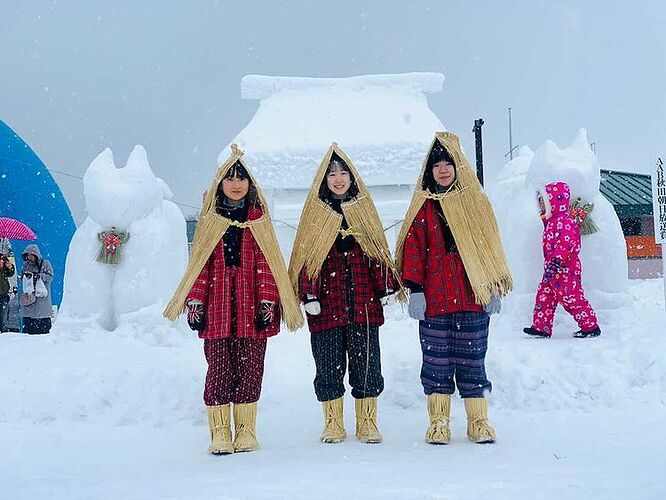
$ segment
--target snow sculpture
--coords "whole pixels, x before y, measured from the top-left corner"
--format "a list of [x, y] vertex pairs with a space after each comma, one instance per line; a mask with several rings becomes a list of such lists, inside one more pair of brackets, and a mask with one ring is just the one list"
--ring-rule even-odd
[[[167, 322], [162, 316], [161, 311], [175, 289], [187, 263], [187, 243], [184, 217], [176, 205], [170, 201], [173, 195], [165, 182], [156, 177], [150, 167], [145, 150], [142, 146], [136, 146], [130, 155], [124, 168], [116, 168], [111, 150], [107, 148], [92, 161], [84, 176], [84, 191], [88, 216], [73, 237], [67, 257], [64, 294], [60, 318], [91, 320], [108, 330], [113, 330], [126, 321], [139, 321], [145, 329]], [[99, 248], [98, 234], [112, 229], [132, 235], [123, 245], [121, 262], [113, 265], [98, 262], [96, 258]]]
[[514, 279], [515, 292], [534, 294], [541, 276], [543, 261], [541, 242], [543, 227], [539, 217], [535, 193], [538, 187], [558, 180], [570, 185], [573, 200], [580, 196], [584, 203], [595, 203], [591, 216], [599, 230], [594, 234], [583, 236], [580, 258], [583, 269], [583, 286], [593, 306], [601, 308], [619, 307], [626, 291], [628, 276], [625, 240], [618, 218], [612, 206], [600, 192], [600, 168], [596, 157], [589, 146], [585, 129], [580, 129], [572, 145], [562, 150], [553, 141], [548, 140], [534, 153], [528, 148], [521, 149], [519, 156], [510, 162], [502, 169], [490, 191], [496, 205], [500, 228]]
[[[317, 78], [246, 75], [241, 82], [242, 98], [261, 100], [257, 112], [233, 140], [245, 151], [245, 157], [268, 199], [283, 252], [289, 256], [296, 225], [313, 177], [325, 152], [334, 140], [350, 156], [372, 195], [385, 227], [395, 226], [386, 233], [391, 248], [400, 229], [399, 224], [407, 209], [417, 177], [434, 132], [445, 129], [442, 123], [429, 107], [427, 96], [442, 91], [444, 76], [437, 72], [354, 76], [346, 78]], [[228, 145], [219, 155], [220, 162], [229, 157]]]

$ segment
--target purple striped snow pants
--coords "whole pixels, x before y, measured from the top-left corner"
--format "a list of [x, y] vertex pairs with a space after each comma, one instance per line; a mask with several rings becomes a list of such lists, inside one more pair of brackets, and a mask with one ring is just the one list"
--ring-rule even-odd
[[423, 359], [421, 374], [421, 381], [426, 395], [436, 393], [453, 395], [456, 385], [462, 398], [479, 398], [491, 391], [492, 387], [486, 376], [484, 361], [487, 348], [489, 317], [487, 313], [464, 311], [433, 317], [426, 317], [425, 321], [419, 321], [419, 330]]

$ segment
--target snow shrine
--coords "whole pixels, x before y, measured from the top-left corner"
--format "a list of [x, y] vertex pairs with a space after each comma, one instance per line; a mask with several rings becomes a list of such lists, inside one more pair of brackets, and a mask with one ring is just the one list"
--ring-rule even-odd
[[[302, 207], [316, 170], [331, 143], [336, 142], [351, 158], [372, 195], [385, 227], [395, 226], [386, 232], [389, 245], [393, 247], [405, 213], [424, 158], [435, 130], [444, 130], [444, 126], [428, 106], [427, 94], [441, 92], [445, 76], [438, 73], [409, 73], [405, 74], [373, 75], [339, 78], [275, 77], [248, 74], [241, 81], [241, 98], [261, 100], [255, 115], [233, 140], [245, 153], [245, 157], [268, 199], [284, 255], [289, 255]], [[229, 156], [229, 144], [218, 158], [222, 161]]]

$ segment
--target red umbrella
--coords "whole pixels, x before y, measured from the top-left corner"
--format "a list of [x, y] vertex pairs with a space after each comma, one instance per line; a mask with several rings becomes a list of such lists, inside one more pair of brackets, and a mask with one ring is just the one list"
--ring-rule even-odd
[[0, 217], [0, 238], [5, 238], [17, 240], [33, 240], [37, 238], [34, 232], [25, 224], [15, 219]]

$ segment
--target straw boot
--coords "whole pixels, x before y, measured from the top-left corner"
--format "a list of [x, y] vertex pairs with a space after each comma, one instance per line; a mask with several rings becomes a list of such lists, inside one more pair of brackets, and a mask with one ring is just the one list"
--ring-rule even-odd
[[322, 402], [322, 405], [324, 417], [324, 428], [320, 437], [321, 442], [326, 443], [338, 443], [344, 441], [346, 438], [346, 432], [344, 428], [343, 409], [343, 396], [334, 400], [326, 401]]
[[449, 426], [449, 422], [451, 403], [451, 394], [429, 394], [427, 400], [427, 405], [430, 421], [430, 425], [426, 433], [425, 439], [427, 443], [434, 444], [449, 444], [451, 437]]
[[236, 452], [247, 452], [259, 449], [259, 444], [256, 438], [256, 426], [257, 402], [245, 404], [234, 404], [234, 415], [235, 437], [233, 447]]
[[207, 452], [214, 454], [229, 454], [234, 452], [231, 436], [231, 413], [230, 404], [215, 406], [207, 406], [207, 410], [211, 439], [211, 443]]
[[496, 435], [495, 431], [488, 421], [488, 417], [487, 413], [488, 405], [486, 398], [465, 398], [464, 402], [467, 415], [467, 434], [469, 439], [476, 443], [493, 443], [496, 439]]
[[359, 441], [366, 443], [382, 443], [382, 436], [377, 426], [377, 397], [370, 398], [355, 399], [356, 421], [356, 436]]

